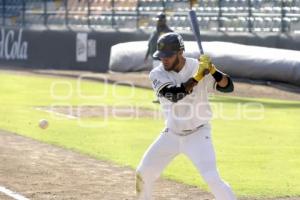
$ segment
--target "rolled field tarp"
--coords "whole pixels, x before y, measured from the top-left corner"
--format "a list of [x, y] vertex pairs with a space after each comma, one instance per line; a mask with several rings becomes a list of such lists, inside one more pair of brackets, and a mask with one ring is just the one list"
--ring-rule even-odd
[[147, 62], [144, 62], [144, 60], [147, 49], [148, 42], [146, 41], [136, 41], [138, 42], [134, 42], [120, 43], [112, 46], [111, 49], [109, 65], [109, 69], [112, 71], [119, 72], [128, 72], [147, 71], [152, 69], [152, 60], [150, 55], [149, 58]]
[[[214, 64], [221, 70], [233, 77], [269, 81], [276, 81], [288, 83], [300, 86], [300, 51], [262, 47], [243, 45], [234, 43], [222, 42], [203, 42], [202, 45], [206, 54], [210, 55]], [[111, 48], [111, 55], [109, 68], [113, 71], [124, 72], [149, 70], [149, 66], [145, 65], [144, 58], [147, 47], [147, 41], [143, 41], [141, 42], [134, 42], [122, 43], [115, 45]], [[198, 58], [200, 53], [196, 42], [186, 41], [185, 44], [185, 55], [189, 57]]]

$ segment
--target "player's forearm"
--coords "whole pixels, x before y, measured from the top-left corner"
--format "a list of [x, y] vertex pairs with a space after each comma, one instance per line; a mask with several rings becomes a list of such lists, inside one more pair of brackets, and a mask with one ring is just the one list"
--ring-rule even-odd
[[183, 98], [187, 95], [187, 93], [183, 85], [179, 86], [181, 87], [173, 86], [170, 85], [163, 88], [159, 91], [159, 95], [166, 98], [167, 99], [172, 102], [175, 103]]
[[198, 84], [198, 80], [197, 82], [193, 77], [191, 78], [190, 78], [184, 83], [183, 84], [183, 85], [185, 89], [188, 94], [192, 92], [194, 87]]
[[212, 75], [217, 83], [217, 87], [216, 88], [217, 90], [225, 93], [232, 92], [234, 90], [234, 86], [232, 81], [230, 77], [227, 75], [223, 73], [215, 68], [216, 69], [212, 74]]
[[215, 65], [211, 63], [208, 69], [209, 69], [209, 73], [212, 75], [215, 80], [217, 84], [216, 90], [226, 93], [231, 92], [234, 90], [234, 86], [232, 81], [231, 79], [228, 75], [217, 69]]
[[174, 103], [182, 99], [187, 95], [192, 92], [193, 87], [197, 85], [197, 81], [196, 83], [191, 77], [187, 82], [181, 84], [179, 87], [177, 86], [168, 85], [163, 88], [159, 91], [159, 95], [164, 97]]
[[219, 70], [217, 70], [215, 66], [213, 66], [214, 68], [215, 69], [210, 71], [210, 72], [213, 77], [217, 83], [220, 87], [224, 87], [228, 85], [228, 79], [227, 75], [226, 75], [222, 72]]
[[147, 60], [149, 56], [150, 53], [149, 48], [148, 48], [144, 58], [144, 60]]
[[216, 83], [221, 87], [226, 87], [228, 84], [228, 77], [226, 75], [222, 75], [222, 79], [218, 82]]

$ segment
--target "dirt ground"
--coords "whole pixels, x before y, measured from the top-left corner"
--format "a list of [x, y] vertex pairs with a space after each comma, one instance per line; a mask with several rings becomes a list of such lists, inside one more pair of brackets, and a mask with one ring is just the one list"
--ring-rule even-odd
[[[128, 200], [135, 199], [134, 184], [134, 170], [126, 167], [121, 167], [105, 161], [97, 160], [88, 156], [47, 144], [42, 143], [7, 131], [0, 130], [0, 186], [5, 187], [22, 195], [30, 199], [62, 199], [67, 200], [71, 199], [98, 200]], [[289, 87], [282, 85], [271, 85], [256, 84], [244, 82], [237, 82], [234, 95], [239, 96], [248, 96], [272, 98], [293, 100], [300, 101], [300, 93], [296, 87]], [[202, 191], [198, 188], [189, 186], [172, 181], [160, 179], [156, 185], [155, 194], [156, 199], [161, 200], [209, 200], [213, 199], [211, 195]], [[150, 82], [148, 81], [147, 74], [96, 74], [85, 72], [85, 78], [96, 81], [102, 80], [108, 80], [108, 82], [121, 81], [132, 81], [140, 87], [150, 88]], [[4, 70], [5, 72], [25, 74], [31, 76], [41, 75], [48, 76], [60, 76], [76, 78], [84, 72], [51, 71], [35, 70], [26, 71], [24, 70]], [[300, 200], [300, 198], [278, 198], [275, 200]], [[0, 198], [5, 200], [12, 199], [0, 192]], [[143, 111], [145, 115], [152, 115], [147, 111]], [[244, 200], [256, 200], [252, 198], [244, 198]], [[86, 113], [90, 118], [91, 112], [87, 111]]]
[[[121, 200], [135, 200], [134, 173], [132, 169], [125, 167], [120, 167], [111, 163], [94, 159], [88, 156], [58, 147], [43, 143], [21, 136], [6, 131], [0, 130], [0, 185], [18, 193], [30, 199], [37, 200], [51, 199], [62, 200]], [[156, 183], [155, 194], [156, 200], [209, 200], [213, 199], [211, 195], [202, 191], [198, 188], [189, 186], [171, 181], [161, 179]], [[0, 200], [10, 200], [10, 198], [0, 193]], [[300, 198], [288, 198], [288, 200], [299, 200]], [[283, 198], [276, 200], [285, 200]]]
[[[47, 199], [72, 200], [70, 199], [87, 200], [128, 200], [135, 199], [134, 171], [130, 168], [120, 167], [108, 162], [97, 160], [81, 154], [43, 143], [11, 133], [0, 131], [0, 159], [1, 163], [0, 168], [0, 184], [11, 190], [15, 191], [30, 199], [42, 200]], [[164, 180], [160, 180], [157, 185], [156, 190], [156, 195], [157, 199], [187, 200], [206, 199], [212, 199], [210, 195], [201, 191], [196, 188], [170, 181]], [[0, 196], [3, 199], [11, 199]]]

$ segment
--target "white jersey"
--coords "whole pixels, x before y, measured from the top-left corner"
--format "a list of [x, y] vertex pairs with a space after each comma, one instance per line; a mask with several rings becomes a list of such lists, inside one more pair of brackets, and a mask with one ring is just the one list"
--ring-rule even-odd
[[160, 90], [167, 85], [179, 86], [193, 76], [196, 72], [198, 68], [199, 64], [197, 59], [190, 58], [186, 58], [186, 62], [184, 66], [180, 72], [170, 71], [165, 70], [162, 64], [155, 68], [151, 71], [149, 76], [152, 82], [152, 87], [156, 92], [158, 96], [166, 121], [166, 127], [170, 129], [175, 132], [178, 132], [195, 129], [200, 126], [208, 123], [212, 119], [212, 114], [210, 106], [208, 100], [208, 89], [214, 87], [215, 81], [213, 77], [209, 74], [204, 77], [193, 89], [193, 92], [182, 99], [175, 103], [172, 102], [164, 97], [160, 97], [159, 94]]

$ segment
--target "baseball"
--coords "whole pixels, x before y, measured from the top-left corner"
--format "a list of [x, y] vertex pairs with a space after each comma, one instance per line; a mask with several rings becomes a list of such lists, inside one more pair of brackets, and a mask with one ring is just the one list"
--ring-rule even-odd
[[41, 119], [39, 122], [39, 127], [43, 129], [46, 129], [47, 128], [49, 124], [47, 120], [45, 119]]

